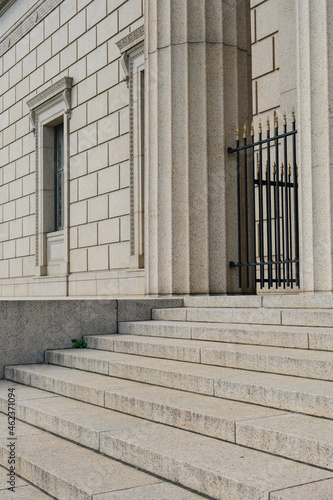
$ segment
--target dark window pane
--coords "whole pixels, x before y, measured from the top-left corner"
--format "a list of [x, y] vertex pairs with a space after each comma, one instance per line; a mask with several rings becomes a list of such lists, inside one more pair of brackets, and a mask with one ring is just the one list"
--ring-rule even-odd
[[64, 158], [64, 144], [63, 127], [63, 123], [55, 128], [55, 142], [54, 146], [55, 154], [55, 215], [55, 229], [59, 230], [63, 229], [63, 180]]

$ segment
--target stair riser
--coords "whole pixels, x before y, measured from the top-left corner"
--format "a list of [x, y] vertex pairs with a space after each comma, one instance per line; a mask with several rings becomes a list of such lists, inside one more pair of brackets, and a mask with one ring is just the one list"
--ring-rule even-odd
[[[56, 379], [38, 374], [29, 374], [24, 377], [20, 370], [10, 367], [6, 367], [6, 378], [15, 382], [22, 383], [26, 385], [47, 391], [67, 397], [99, 406], [104, 406], [105, 394], [103, 390], [89, 387], [84, 385], [74, 384], [74, 383]], [[25, 382], [22, 381], [24, 378]]]
[[281, 325], [281, 311], [274, 309], [266, 309], [258, 308], [254, 309], [234, 308], [188, 308], [186, 309], [175, 309], [153, 310], [152, 317], [155, 320], [180, 321], [185, 321], [221, 323], [236, 323], [277, 325]]
[[[39, 467], [31, 462], [22, 458], [17, 456], [15, 465], [17, 474], [23, 477], [55, 498], [63, 500], [90, 500], [91, 496], [72, 485], [69, 481], [65, 481], [58, 477], [50, 473], [46, 474], [43, 468]], [[0, 443], [0, 458], [2, 466], [6, 466], [6, 449], [4, 444]]]
[[[273, 488], [277, 490], [295, 481], [295, 477], [287, 479], [291, 472], [286, 470], [293, 468], [295, 473], [299, 466], [301, 471], [300, 480], [306, 482], [311, 482], [310, 476], [314, 479], [319, 469], [308, 468], [304, 465], [291, 463], [274, 457], [275, 467], [271, 462], [268, 468], [266, 463], [272, 460], [271, 456], [258, 454], [242, 447], [230, 449], [228, 443], [221, 444], [225, 451], [215, 449], [215, 443], [210, 439], [211, 447], [200, 439], [195, 438], [196, 445], [192, 450], [191, 460], [187, 460], [184, 451], [184, 445], [181, 434], [178, 440], [179, 450], [170, 451], [170, 443], [166, 442], [162, 432], [160, 442], [156, 435], [156, 443], [147, 443], [149, 427], [144, 430], [145, 439], [132, 431], [106, 433], [101, 436], [101, 451], [106, 454], [144, 468], [155, 474], [160, 475], [170, 480], [195, 489], [195, 490], [219, 500], [248, 500], [269, 499]], [[284, 476], [283, 482], [268, 485], [265, 479], [274, 475], [275, 470], [275, 476]], [[249, 467], [256, 470], [250, 480], [246, 482], [242, 479], [250, 474]], [[258, 481], [260, 474], [259, 470], [264, 470], [262, 480]], [[235, 453], [237, 457], [237, 472], [235, 468]], [[329, 470], [323, 478], [331, 477]], [[190, 446], [188, 439], [186, 445]]]
[[[109, 367], [109, 375], [125, 379], [202, 394], [220, 397], [237, 401], [241, 401], [281, 409], [289, 410], [312, 415], [332, 418], [333, 414], [333, 397], [313, 395], [310, 393], [295, 393], [291, 390], [282, 391], [260, 386], [253, 386], [242, 383], [238, 384], [237, 382], [219, 380], [202, 375], [197, 375], [155, 369], [122, 363], [110, 362]], [[50, 362], [58, 365], [56, 354], [49, 350]], [[86, 367], [84, 360], [77, 360], [76, 365], [81, 365], [83, 369], [89, 371], [89, 362]], [[71, 360], [69, 356], [68, 363], [66, 366], [71, 366]]]
[[152, 317], [154, 320], [177, 321], [213, 322], [244, 324], [295, 326], [314, 327], [333, 327], [333, 311], [326, 309], [309, 310], [299, 309], [258, 308], [244, 308], [194, 307], [189, 307], [181, 309], [157, 309], [152, 311]]
[[114, 345], [112, 350], [115, 352], [133, 354], [141, 356], [145, 356], [169, 359], [197, 363], [201, 363], [201, 349], [193, 347], [164, 346], [160, 346], [132, 341], [115, 340]]
[[297, 392], [292, 390], [283, 390], [272, 387], [268, 387], [243, 383], [238, 383], [235, 381], [229, 381], [217, 380], [215, 384], [215, 396], [217, 397], [250, 403], [296, 412], [308, 415], [323, 417], [333, 419], [333, 394], [329, 396], [318, 395], [304, 392]]
[[[252, 424], [247, 419], [245, 406], [244, 408], [243, 421], [239, 422], [208, 416], [204, 414], [200, 414], [170, 406], [127, 397], [117, 393], [105, 392], [105, 408], [156, 422], [161, 423], [200, 434], [231, 442], [261, 451], [263, 451], [327, 469], [333, 469], [333, 446], [329, 441], [319, 443], [316, 439], [297, 438], [290, 433], [285, 434], [281, 431], [274, 432], [273, 428], [265, 429], [257, 428], [261, 420], [257, 420]], [[78, 425], [73, 420], [59, 417], [21, 404], [16, 404], [16, 417], [21, 420], [37, 427], [95, 450], [99, 450], [101, 433], [93, 429]], [[1, 397], [0, 402], [1, 410], [5, 411], [7, 401]]]
[[[111, 340], [109, 344], [103, 338], [100, 348], [108, 351], [135, 355], [144, 356], [212, 365], [233, 368], [287, 375], [291, 375], [322, 380], [333, 380], [333, 362], [310, 359], [298, 359], [285, 357], [271, 355], [267, 355], [226, 351], [220, 349], [187, 347], [167, 345], [155, 345], [151, 343], [136, 342], [135, 340]], [[88, 340], [88, 347], [99, 347], [98, 339], [90, 338]], [[101, 369], [108, 370], [105, 366], [100, 367], [93, 363], [91, 372]], [[76, 363], [75, 367], [80, 368]]]
[[180, 327], [175, 326], [171, 323], [170, 325], [160, 325], [154, 322], [149, 323], [132, 322], [134, 323], [127, 323], [120, 322], [118, 325], [118, 333], [141, 335], [150, 335], [155, 337], [159, 337], [191, 339], [191, 327], [185, 324]]
[[[189, 324], [185, 323], [181, 325], [174, 324], [168, 325], [155, 322], [136, 323], [118, 323], [118, 333], [157, 337], [214, 341], [270, 346], [333, 351], [333, 329], [323, 332], [314, 328], [304, 327], [286, 327], [282, 326], [270, 328], [268, 325], [265, 329], [258, 325], [236, 325], [232, 326], [224, 324], [220, 326], [214, 326], [203, 323], [198, 325], [195, 323]], [[91, 343], [90, 347], [95, 347]]]
[[184, 307], [194, 308], [195, 307], [202, 308], [202, 307], [206, 308], [210, 307], [225, 308], [237, 307], [242, 308], [257, 308], [261, 307], [262, 303], [262, 297], [258, 296], [248, 295], [235, 295], [233, 296], [212, 296], [184, 297]]
[[286, 357], [274, 356], [267, 356], [259, 354], [236, 353], [225, 351], [215, 351], [212, 349], [201, 349], [201, 362], [205, 364], [256, 371], [276, 374], [287, 375], [323, 380], [333, 380], [333, 362], [318, 361], [311, 359], [301, 359], [287, 358], [287, 352]]
[[161, 456], [157, 453], [149, 451], [117, 438], [108, 434], [104, 434], [101, 439], [101, 450], [105, 455], [113, 457], [131, 464], [137, 467], [144, 467], [144, 469], [152, 473], [165, 478], [209, 496], [217, 500], [229, 500], [233, 499], [242, 500], [256, 500], [260, 499], [269, 500], [269, 494], [263, 490], [260, 490], [247, 484], [234, 482], [227, 477], [223, 477], [217, 473], [210, 472], [177, 459], [173, 459], [167, 456]]
[[315, 439], [304, 439], [296, 437], [289, 433], [284, 434], [277, 431], [276, 432], [271, 428], [266, 430], [254, 427], [249, 423], [241, 422], [236, 425], [237, 443], [244, 446], [256, 449], [302, 462], [333, 470], [333, 444], [329, 442], [319, 442]]

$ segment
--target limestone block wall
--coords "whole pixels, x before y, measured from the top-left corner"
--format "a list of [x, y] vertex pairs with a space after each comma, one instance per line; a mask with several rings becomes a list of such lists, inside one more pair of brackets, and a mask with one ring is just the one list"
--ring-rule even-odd
[[[33, 3], [17, 0], [13, 12], [13, 24], [23, 15], [13, 32], [0, 33], [0, 295], [4, 296], [144, 294], [143, 270], [129, 270], [130, 244], [129, 92], [120, 63], [120, 51], [115, 43], [143, 24], [143, 0], [49, 0], [39, 3], [25, 14], [25, 8], [33, 7]], [[36, 228], [36, 171], [35, 138], [31, 128], [27, 101], [66, 76], [73, 78], [69, 127], [69, 276], [35, 276]], [[6, 13], [6, 26], [10, 26], [10, 8]]]
[[253, 103], [253, 108], [254, 122], [257, 126], [261, 113], [265, 119], [267, 114], [271, 115], [274, 110], [279, 112], [280, 104], [280, 83], [279, 60], [279, 3], [274, 0], [251, 0], [251, 20], [252, 54]]

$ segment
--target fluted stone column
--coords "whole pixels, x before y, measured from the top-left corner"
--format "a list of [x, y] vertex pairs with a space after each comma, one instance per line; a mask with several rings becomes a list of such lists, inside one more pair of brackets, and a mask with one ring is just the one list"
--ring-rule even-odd
[[228, 158], [227, 147], [234, 145], [236, 128], [239, 123], [247, 122], [251, 112], [251, 88], [249, 2], [241, 0], [146, 0], [145, 8], [146, 66], [147, 81], [146, 188], [146, 262], [149, 293], [216, 293], [239, 292], [237, 285], [237, 270], [229, 268], [229, 260], [237, 260], [236, 176], [234, 158]]
[[333, 4], [331, 0], [297, 0], [298, 38], [298, 65], [299, 81], [298, 85], [299, 131], [299, 157], [301, 233], [301, 283], [304, 291], [315, 292], [331, 292], [333, 288], [333, 264], [332, 260], [333, 242], [333, 55]]

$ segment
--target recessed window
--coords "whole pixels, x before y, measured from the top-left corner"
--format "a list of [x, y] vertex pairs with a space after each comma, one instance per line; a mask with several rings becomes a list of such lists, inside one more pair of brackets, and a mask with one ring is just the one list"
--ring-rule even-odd
[[72, 78], [65, 77], [34, 97], [27, 103], [30, 109], [32, 126], [36, 137], [36, 229], [36, 276], [49, 275], [57, 276], [67, 274], [69, 265], [68, 246], [69, 219], [68, 188], [69, 153], [68, 148], [69, 121], [71, 105], [71, 96]]
[[58, 231], [63, 229], [63, 200], [64, 168], [64, 135], [63, 122], [61, 124], [55, 127], [54, 131], [55, 135], [54, 142], [55, 159], [54, 164], [55, 180], [54, 184], [55, 198], [55, 230]]

